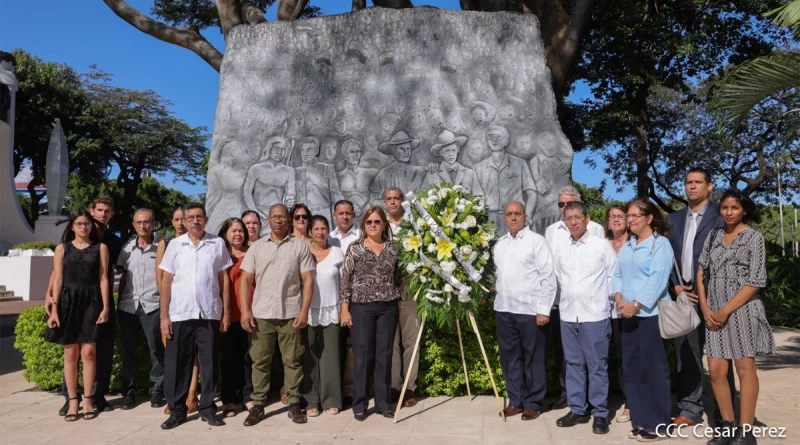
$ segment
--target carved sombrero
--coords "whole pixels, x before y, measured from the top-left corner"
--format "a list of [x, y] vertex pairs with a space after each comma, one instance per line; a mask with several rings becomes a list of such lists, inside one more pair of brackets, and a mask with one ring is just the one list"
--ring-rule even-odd
[[392, 150], [394, 146], [399, 145], [406, 143], [410, 143], [413, 150], [419, 147], [420, 143], [420, 139], [411, 139], [405, 131], [398, 131], [392, 136], [390, 140], [380, 144], [378, 148], [381, 153], [388, 155], [393, 155]]
[[452, 132], [446, 129], [437, 136], [437, 143], [430, 147], [430, 154], [436, 157], [440, 157], [442, 155], [440, 153], [442, 148], [453, 144], [457, 145], [459, 149], [467, 142], [468, 138], [467, 136], [457, 136]]

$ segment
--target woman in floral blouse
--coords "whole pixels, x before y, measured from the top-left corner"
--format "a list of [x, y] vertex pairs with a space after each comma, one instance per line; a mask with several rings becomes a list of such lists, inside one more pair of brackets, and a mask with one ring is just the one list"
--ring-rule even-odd
[[376, 411], [390, 418], [394, 416], [390, 409], [391, 397], [391, 368], [394, 338], [399, 316], [399, 271], [397, 267], [398, 247], [393, 241], [387, 218], [383, 210], [378, 207], [371, 207], [365, 212], [361, 225], [362, 238], [352, 243], [347, 250], [340, 282], [341, 325], [351, 328], [354, 368], [353, 411], [356, 420], [363, 421], [366, 417], [369, 393], [369, 373], [373, 372]]

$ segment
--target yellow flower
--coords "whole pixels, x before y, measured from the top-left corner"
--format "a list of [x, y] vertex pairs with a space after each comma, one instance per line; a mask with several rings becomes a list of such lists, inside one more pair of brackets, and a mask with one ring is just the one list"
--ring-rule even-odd
[[483, 247], [489, 247], [489, 242], [492, 238], [492, 234], [488, 232], [485, 231], [481, 228], [478, 234], [477, 233], [478, 239]]
[[451, 258], [451, 252], [456, 246], [455, 244], [447, 240], [443, 239], [437, 239], [436, 249], [437, 253], [437, 259], [440, 261], [446, 258]]
[[421, 247], [422, 241], [419, 236], [415, 234], [411, 234], [411, 235], [404, 239], [403, 243], [405, 250], [417, 250]]
[[447, 227], [453, 227], [457, 214], [449, 208], [445, 208], [440, 214], [442, 226]]

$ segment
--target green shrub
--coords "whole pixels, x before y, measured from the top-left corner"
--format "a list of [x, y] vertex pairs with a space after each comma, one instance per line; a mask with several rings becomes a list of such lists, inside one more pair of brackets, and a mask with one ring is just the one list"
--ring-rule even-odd
[[11, 249], [32, 250], [40, 250], [49, 249], [54, 251], [58, 243], [52, 241], [46, 240], [48, 241], [41, 241], [25, 242], [14, 245]]
[[800, 328], [800, 259], [791, 257], [769, 259], [768, 264], [768, 284], [761, 294], [765, 307], [766, 314], [770, 324], [792, 328]]
[[[46, 328], [44, 305], [28, 308], [20, 314], [15, 327], [15, 340], [14, 347], [22, 353], [24, 370], [23, 375], [29, 382], [33, 382], [41, 389], [47, 391], [60, 391], [63, 372], [63, 346], [47, 342], [44, 339]], [[137, 354], [137, 366], [136, 373], [137, 387], [141, 390], [149, 389], [149, 374], [150, 366], [149, 351], [142, 335]], [[111, 385], [111, 393], [121, 392], [121, 378], [122, 366], [119, 352], [121, 343], [120, 330], [115, 328], [113, 363]]]

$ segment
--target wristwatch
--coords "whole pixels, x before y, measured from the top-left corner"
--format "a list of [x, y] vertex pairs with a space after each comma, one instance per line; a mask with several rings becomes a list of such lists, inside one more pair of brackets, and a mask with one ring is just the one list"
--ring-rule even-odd
[[635, 300], [632, 303], [636, 309], [638, 313], [642, 306], [642, 304]]

